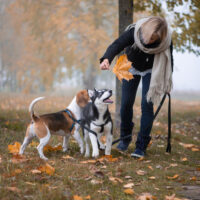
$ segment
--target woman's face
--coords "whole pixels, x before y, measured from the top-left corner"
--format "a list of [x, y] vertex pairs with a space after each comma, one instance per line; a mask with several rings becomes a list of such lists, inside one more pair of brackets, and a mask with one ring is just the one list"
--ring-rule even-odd
[[159, 40], [159, 38], [157, 34], [153, 33], [148, 43], [148, 44], [152, 44], [158, 40]]

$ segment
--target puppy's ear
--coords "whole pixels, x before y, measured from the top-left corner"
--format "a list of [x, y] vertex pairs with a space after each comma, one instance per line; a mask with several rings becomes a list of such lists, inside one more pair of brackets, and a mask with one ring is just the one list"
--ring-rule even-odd
[[76, 101], [78, 105], [82, 108], [86, 106], [90, 99], [89, 94], [87, 90], [81, 90], [81, 91], [77, 93], [76, 97]]
[[93, 90], [89, 90], [88, 88], [87, 92], [88, 90], [88, 94], [90, 98], [91, 99], [94, 95], [94, 91]]

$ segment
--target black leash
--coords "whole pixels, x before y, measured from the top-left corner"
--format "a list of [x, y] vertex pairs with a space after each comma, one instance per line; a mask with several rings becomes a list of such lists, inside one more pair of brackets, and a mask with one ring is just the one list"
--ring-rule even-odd
[[[153, 120], [154, 121], [160, 110], [165, 100], [167, 95], [168, 95], [169, 100], [168, 103], [168, 132], [167, 147], [166, 152], [169, 152], [170, 154], [171, 150], [171, 97], [169, 93], [165, 93], [156, 111], [154, 115]], [[126, 139], [133, 136], [132, 135], [132, 134], [125, 136], [113, 141], [112, 144], [113, 145], [117, 143], [122, 140]], [[149, 126], [151, 126], [153, 122], [151, 123], [147, 126], [145, 130], [149, 128]]]
[[[68, 109], [65, 109], [64, 112], [66, 112], [69, 116], [74, 122], [79, 124], [81, 127], [82, 128], [86, 129], [87, 131], [93, 133], [96, 137], [97, 135], [97, 133], [89, 129], [88, 127], [84, 126], [82, 120], [76, 120], [71, 114]], [[75, 126], [73, 125], [72, 125], [73, 127]], [[71, 129], [73, 129], [72, 127]]]

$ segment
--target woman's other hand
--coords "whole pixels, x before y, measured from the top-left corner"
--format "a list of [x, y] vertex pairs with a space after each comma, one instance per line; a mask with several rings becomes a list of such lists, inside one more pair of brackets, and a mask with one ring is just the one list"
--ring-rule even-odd
[[109, 65], [109, 60], [108, 59], [104, 59], [102, 63], [100, 65], [100, 69], [103, 70], [109, 70], [110, 64]]

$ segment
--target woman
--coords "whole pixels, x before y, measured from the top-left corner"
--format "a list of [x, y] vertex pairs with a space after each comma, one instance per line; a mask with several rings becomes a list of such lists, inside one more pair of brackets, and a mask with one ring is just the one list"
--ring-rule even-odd
[[[147, 147], [151, 139], [150, 134], [152, 128], [153, 118], [153, 104], [159, 102], [160, 99], [165, 92], [170, 92], [172, 85], [172, 80], [173, 60], [172, 53], [173, 49], [171, 39], [171, 34], [165, 19], [157, 16], [154, 16], [146, 18], [140, 20], [135, 24], [130, 25], [124, 33], [109, 46], [104, 55], [100, 60], [100, 68], [103, 70], [108, 70], [111, 63], [115, 56], [125, 49], [129, 61], [133, 62], [130, 71], [134, 76], [134, 79], [129, 81], [123, 80], [122, 85], [122, 94], [120, 116], [121, 114], [121, 120], [120, 135], [123, 137], [131, 134], [135, 123], [132, 122], [133, 114], [133, 106], [135, 101], [136, 93], [141, 78], [142, 80], [142, 96], [141, 107], [142, 113], [140, 125], [140, 130], [137, 137], [135, 150], [130, 156], [138, 158], [144, 156]], [[121, 140], [117, 147], [120, 150], [125, 151], [133, 138], [130, 137], [126, 139]]]

